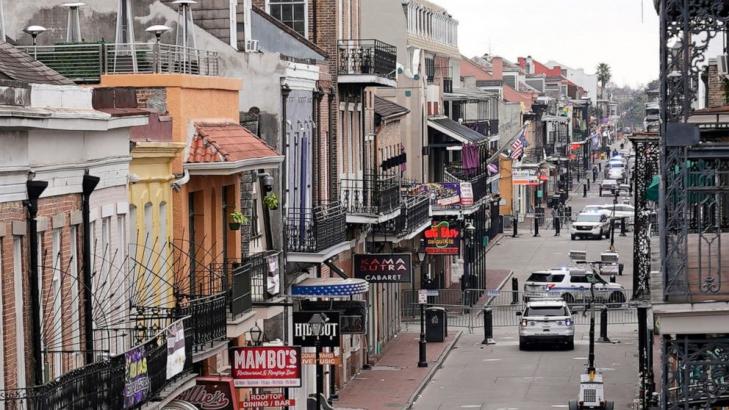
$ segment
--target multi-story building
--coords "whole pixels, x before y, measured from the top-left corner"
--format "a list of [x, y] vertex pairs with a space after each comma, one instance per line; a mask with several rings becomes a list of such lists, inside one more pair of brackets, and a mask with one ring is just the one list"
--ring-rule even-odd
[[[4, 41], [0, 46], [3, 95], [2, 110], [6, 113], [1, 121], [3, 148], [0, 174], [1, 196], [0, 205], [1, 263], [4, 288], [2, 302], [3, 317], [0, 356], [3, 365], [2, 380], [3, 396], [24, 408], [31, 396], [38, 407], [49, 407], [51, 402], [75, 399], [59, 393], [84, 374], [94, 373], [100, 385], [81, 383], [78, 391], [105, 393], [110, 374], [110, 357], [121, 357], [130, 345], [128, 317], [116, 311], [128, 303], [127, 296], [134, 283], [128, 272], [127, 252], [129, 213], [128, 189], [130, 128], [147, 124], [147, 113], [134, 113], [121, 117], [92, 109], [92, 89], [80, 87]], [[77, 398], [90, 406], [98, 401]], [[55, 388], [45, 388], [53, 380]], [[76, 370], [94, 367], [95, 371]], [[64, 377], [73, 370], [76, 376]], [[125, 329], [119, 334], [111, 329]]]

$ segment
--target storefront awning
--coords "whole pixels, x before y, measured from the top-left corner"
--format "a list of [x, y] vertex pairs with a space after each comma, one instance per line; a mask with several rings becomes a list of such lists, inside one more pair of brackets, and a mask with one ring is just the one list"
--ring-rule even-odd
[[443, 118], [428, 119], [428, 126], [437, 131], [452, 138], [457, 141], [464, 144], [477, 144], [488, 140], [488, 137], [480, 133], [462, 125], [455, 121], [445, 117]]
[[292, 296], [297, 297], [347, 297], [368, 292], [368, 284], [365, 280], [361, 279], [322, 278], [320, 279], [307, 279], [296, 285], [292, 286]]

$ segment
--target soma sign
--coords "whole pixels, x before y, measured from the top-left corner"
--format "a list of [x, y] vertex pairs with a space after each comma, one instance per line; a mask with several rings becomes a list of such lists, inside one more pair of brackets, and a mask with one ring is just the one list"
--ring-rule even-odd
[[458, 255], [460, 252], [460, 230], [454, 227], [452, 227], [449, 221], [442, 221], [438, 222], [434, 222], [430, 228], [424, 231], [425, 243], [425, 250], [426, 254], [443, 255]]
[[364, 254], [354, 255], [354, 273], [356, 278], [360, 278], [372, 283], [407, 283], [411, 282], [412, 268], [411, 254], [404, 253], [402, 254]]

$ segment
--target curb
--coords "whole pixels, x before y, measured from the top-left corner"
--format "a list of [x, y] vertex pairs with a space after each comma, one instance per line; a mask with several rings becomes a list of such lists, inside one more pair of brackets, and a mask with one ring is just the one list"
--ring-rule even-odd
[[463, 331], [459, 331], [458, 333], [451, 342], [441, 354], [434, 364], [430, 367], [427, 375], [421, 382], [415, 391], [410, 397], [406, 406], [405, 409], [410, 410], [415, 402], [421, 394], [424, 389], [434, 376], [451, 352], [463, 333]]

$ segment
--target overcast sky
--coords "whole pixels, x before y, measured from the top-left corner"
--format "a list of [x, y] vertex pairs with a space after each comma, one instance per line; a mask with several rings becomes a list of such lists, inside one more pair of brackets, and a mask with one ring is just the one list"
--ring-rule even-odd
[[[581, 67], [593, 74], [598, 63], [603, 62], [609, 64], [612, 70], [612, 80], [619, 85], [637, 86], [658, 78], [658, 18], [651, 0], [612, 0], [608, 1], [588, 0], [429, 0], [446, 8], [459, 22], [459, 46], [462, 54], [471, 57], [490, 51], [513, 61], [519, 56], [529, 55], [542, 62], [555, 60], [573, 68]], [[641, 21], [641, 2], [643, 2], [643, 21]]]

